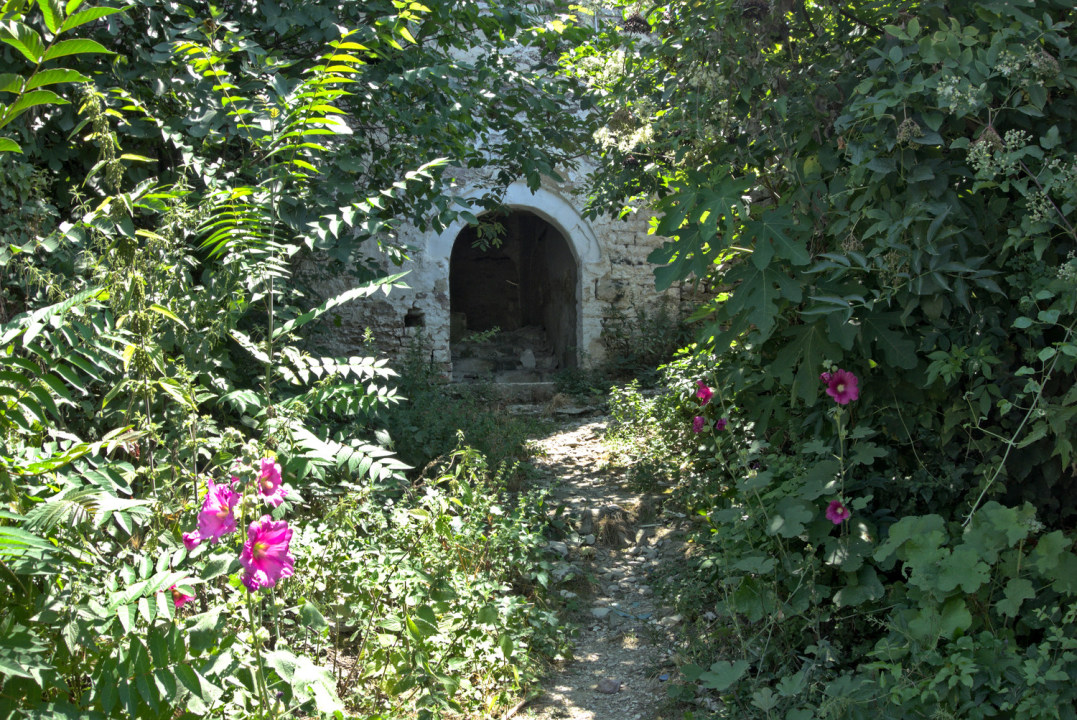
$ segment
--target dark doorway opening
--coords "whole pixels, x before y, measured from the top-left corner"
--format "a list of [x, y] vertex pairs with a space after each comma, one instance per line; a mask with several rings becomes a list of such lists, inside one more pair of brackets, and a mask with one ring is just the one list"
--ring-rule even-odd
[[523, 382], [549, 379], [553, 371], [576, 366], [577, 298], [578, 273], [575, 260], [565, 238], [553, 225], [529, 211], [515, 211], [496, 219], [504, 228], [497, 246], [477, 247], [477, 228], [467, 227], [456, 238], [450, 258], [450, 279], [451, 341], [455, 380], [483, 378], [504, 382]]

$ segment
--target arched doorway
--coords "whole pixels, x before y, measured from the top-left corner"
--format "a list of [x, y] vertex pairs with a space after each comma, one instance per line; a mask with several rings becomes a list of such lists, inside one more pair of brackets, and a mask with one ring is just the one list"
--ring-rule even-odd
[[479, 245], [476, 227], [464, 227], [453, 242], [449, 265], [450, 307], [450, 339], [454, 380], [485, 378], [505, 382], [524, 382], [548, 379], [556, 370], [577, 365], [578, 267], [567, 240], [554, 225], [528, 210], [514, 210], [504, 216], [483, 219], [499, 223], [503, 229], [496, 242]]

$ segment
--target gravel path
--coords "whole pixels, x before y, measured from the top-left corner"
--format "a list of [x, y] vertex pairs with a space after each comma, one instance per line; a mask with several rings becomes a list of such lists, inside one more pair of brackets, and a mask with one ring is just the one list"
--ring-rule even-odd
[[550, 543], [560, 560], [553, 573], [567, 609], [565, 620], [579, 627], [571, 660], [553, 669], [543, 685], [543, 693], [517, 709], [512, 717], [531, 720], [668, 720], [673, 717], [665, 686], [676, 674], [670, 653], [681, 619], [657, 601], [651, 581], [660, 564], [683, 562], [684, 550], [681, 534], [661, 512], [661, 496], [638, 493], [628, 489], [619, 473], [610, 468], [608, 453], [602, 441], [606, 419], [586, 414], [565, 421], [557, 433], [536, 442], [535, 464], [560, 505], [565, 505], [567, 524], [565, 539]]

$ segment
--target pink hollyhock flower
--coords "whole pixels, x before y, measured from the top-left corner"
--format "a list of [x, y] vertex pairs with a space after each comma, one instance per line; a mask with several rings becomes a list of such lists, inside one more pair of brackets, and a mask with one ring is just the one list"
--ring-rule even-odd
[[702, 416], [696, 416], [693, 418], [692, 427], [694, 433], [700, 433], [705, 425], [705, 418]]
[[[191, 550], [205, 540], [215, 544], [221, 537], [236, 531], [237, 527], [234, 513], [234, 509], [241, 497], [230, 485], [217, 485], [211, 478], [208, 482], [208, 489], [198, 519], [198, 527], [196, 531], [182, 535], [185, 548]], [[236, 482], [237, 478], [233, 477], [231, 481]]]
[[251, 593], [263, 587], [273, 587], [280, 578], [293, 576], [294, 570], [294, 559], [288, 550], [292, 532], [285, 521], [275, 521], [265, 514], [261, 519], [250, 523], [247, 539], [240, 556], [240, 561], [245, 570], [241, 580]]
[[831, 379], [831, 373], [827, 372], [823, 372], [820, 376], [820, 380], [825, 383], [829, 383]]
[[258, 492], [271, 507], [278, 507], [287, 495], [287, 491], [282, 486], [281, 466], [271, 458], [261, 458], [261, 469], [258, 481]]
[[825, 512], [825, 517], [835, 524], [840, 524], [851, 516], [851, 512], [838, 500], [834, 500], [829, 503]]
[[697, 390], [696, 397], [700, 400], [702, 405], [706, 405], [711, 399], [713, 395], [713, 391], [702, 381], [698, 379], [697, 384]]
[[726, 427], [728, 423], [728, 419], [724, 417], [716, 421], [714, 426], [716, 431], [723, 431]]
[[194, 600], [193, 596], [188, 595], [178, 590], [175, 585], [170, 587], [175, 608], [179, 608], [189, 601]]
[[859, 394], [857, 377], [853, 373], [840, 369], [831, 374], [823, 373], [830, 376], [825, 381], [827, 385], [826, 392], [839, 404], [844, 405], [858, 398]]

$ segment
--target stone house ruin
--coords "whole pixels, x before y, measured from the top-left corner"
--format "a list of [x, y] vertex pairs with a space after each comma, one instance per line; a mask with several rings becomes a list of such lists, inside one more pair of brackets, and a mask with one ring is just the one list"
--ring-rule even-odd
[[[604, 336], [615, 322], [631, 321], [641, 312], [653, 315], [664, 309], [675, 315], [681, 304], [681, 289], [676, 287], [659, 294], [654, 287], [653, 268], [646, 256], [663, 241], [648, 232], [648, 215], [640, 211], [622, 220], [603, 217], [589, 220], [582, 215], [583, 201], [571, 184], [558, 185], [550, 181], [533, 192], [522, 182], [512, 184], [502, 198], [507, 212], [496, 219], [504, 228], [500, 245], [478, 248], [476, 229], [460, 220], [440, 233], [423, 234], [405, 227], [398, 240], [414, 249], [400, 270], [408, 287], [335, 309], [334, 352], [354, 355], [369, 327], [380, 350], [400, 358], [414, 342], [422, 342], [430, 358], [457, 381], [481, 379], [524, 383], [548, 380], [559, 369], [595, 366], [607, 358]], [[323, 278], [318, 285], [327, 297], [348, 290], [352, 278]]]
[[[334, 352], [354, 355], [368, 328], [382, 351], [399, 358], [415, 343], [422, 342], [424, 352], [456, 382], [479, 379], [521, 383], [549, 380], [557, 370], [592, 367], [606, 360], [606, 334], [623, 322], [631, 323], [643, 313], [651, 317], [664, 310], [676, 317], [682, 305], [679, 286], [658, 294], [647, 256], [664, 241], [649, 233], [649, 214], [643, 210], [621, 219], [583, 217], [586, 163], [579, 169], [563, 173], [564, 183], [546, 177], [535, 192], [522, 182], [512, 183], [501, 198], [506, 212], [492, 219], [505, 228], [499, 245], [477, 247], [477, 230], [460, 220], [440, 233], [425, 233], [402, 227], [395, 242], [410, 248], [409, 259], [400, 269], [381, 262], [391, 272], [407, 271], [406, 288], [335, 309]], [[455, 186], [461, 198], [474, 197], [491, 188], [484, 178], [461, 171]], [[320, 278], [320, 289], [327, 298], [349, 289], [350, 278]], [[529, 62], [526, 50], [515, 59], [522, 66]]]

